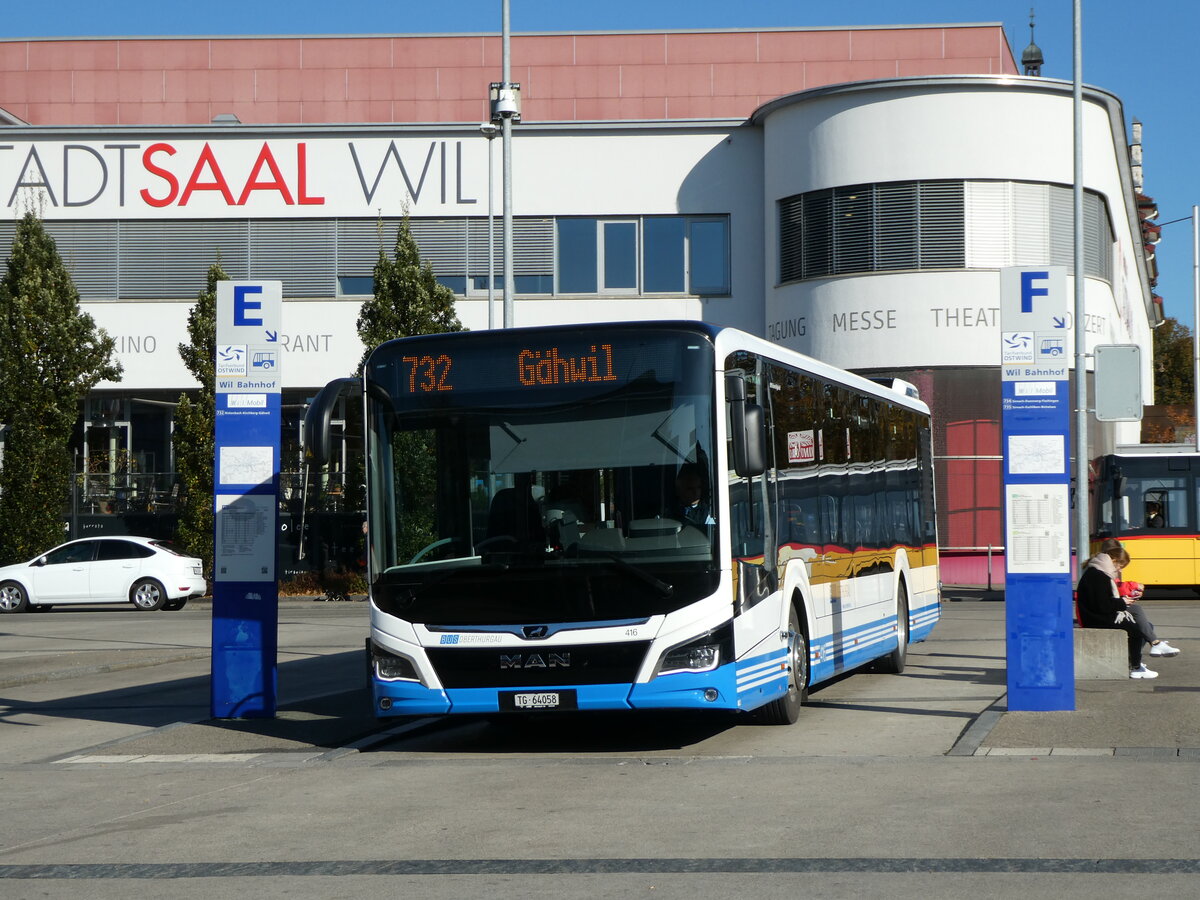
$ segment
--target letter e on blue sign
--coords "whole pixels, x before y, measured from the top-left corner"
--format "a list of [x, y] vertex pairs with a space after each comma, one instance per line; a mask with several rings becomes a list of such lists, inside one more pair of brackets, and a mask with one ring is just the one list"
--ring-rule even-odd
[[216, 317], [218, 344], [245, 345], [249, 347], [263, 347], [273, 340], [271, 333], [280, 331], [282, 315], [282, 283], [278, 281], [223, 281], [217, 283]]
[[253, 310], [261, 312], [262, 306], [261, 299], [249, 300], [246, 295], [262, 295], [262, 285], [239, 284], [234, 286], [234, 314], [233, 325], [238, 326], [260, 326], [264, 323], [262, 317], [249, 318], [248, 311]]

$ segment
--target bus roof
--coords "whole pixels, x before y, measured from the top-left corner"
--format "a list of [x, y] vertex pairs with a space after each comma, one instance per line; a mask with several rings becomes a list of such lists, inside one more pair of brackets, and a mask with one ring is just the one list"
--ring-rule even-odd
[[1189, 456], [1196, 456], [1199, 452], [1195, 443], [1183, 443], [1135, 444], [1117, 445], [1113, 455], [1123, 457], [1130, 457]]

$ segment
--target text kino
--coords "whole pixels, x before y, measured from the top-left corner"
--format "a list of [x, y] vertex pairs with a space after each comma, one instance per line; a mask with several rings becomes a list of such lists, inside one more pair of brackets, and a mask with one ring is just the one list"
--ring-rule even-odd
[[589, 348], [591, 354], [577, 357], [561, 356], [557, 347], [546, 350], [522, 350], [518, 355], [518, 380], [523, 385], [554, 385], [575, 382], [596, 382], [617, 380], [613, 367], [612, 344], [601, 344], [598, 350], [595, 344]]

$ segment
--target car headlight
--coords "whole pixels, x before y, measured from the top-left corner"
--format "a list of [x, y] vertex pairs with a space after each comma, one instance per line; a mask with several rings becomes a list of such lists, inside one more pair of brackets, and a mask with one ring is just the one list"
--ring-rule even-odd
[[670, 648], [662, 655], [655, 672], [656, 676], [687, 672], [695, 673], [711, 671], [733, 659], [732, 623], [726, 623], [720, 627], [696, 638]]

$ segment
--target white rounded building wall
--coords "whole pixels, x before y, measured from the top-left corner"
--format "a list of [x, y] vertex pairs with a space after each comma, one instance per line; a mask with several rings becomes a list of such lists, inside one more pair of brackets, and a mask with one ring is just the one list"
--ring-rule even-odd
[[[986, 207], [1008, 183], [1069, 187], [1073, 181], [1072, 104], [1069, 84], [1029, 78], [951, 77], [862, 83], [790, 95], [765, 106], [756, 115], [764, 130], [765, 270], [775, 285], [766, 292], [767, 336], [794, 349], [849, 369], [999, 365], [999, 269], [1009, 265], [1043, 265], [1049, 260], [1022, 258], [1021, 234], [1006, 232]], [[965, 267], [854, 273], [781, 283], [779, 200], [812, 191], [847, 186], [930, 180], [964, 180]], [[1134, 343], [1149, 347], [1150, 334], [1140, 248], [1134, 246], [1136, 218], [1128, 207], [1128, 168], [1119, 103], [1112, 96], [1089, 88], [1084, 101], [1084, 187], [1105, 200], [1113, 231], [1112, 279], [1087, 277], [1084, 289], [1089, 353], [1096, 343]], [[1153, 396], [1148, 353], [1143, 370], [1143, 396]], [[1074, 353], [1073, 328], [1068, 328], [1067, 352]], [[1073, 297], [1073, 279], [1068, 277], [1068, 297]]]

